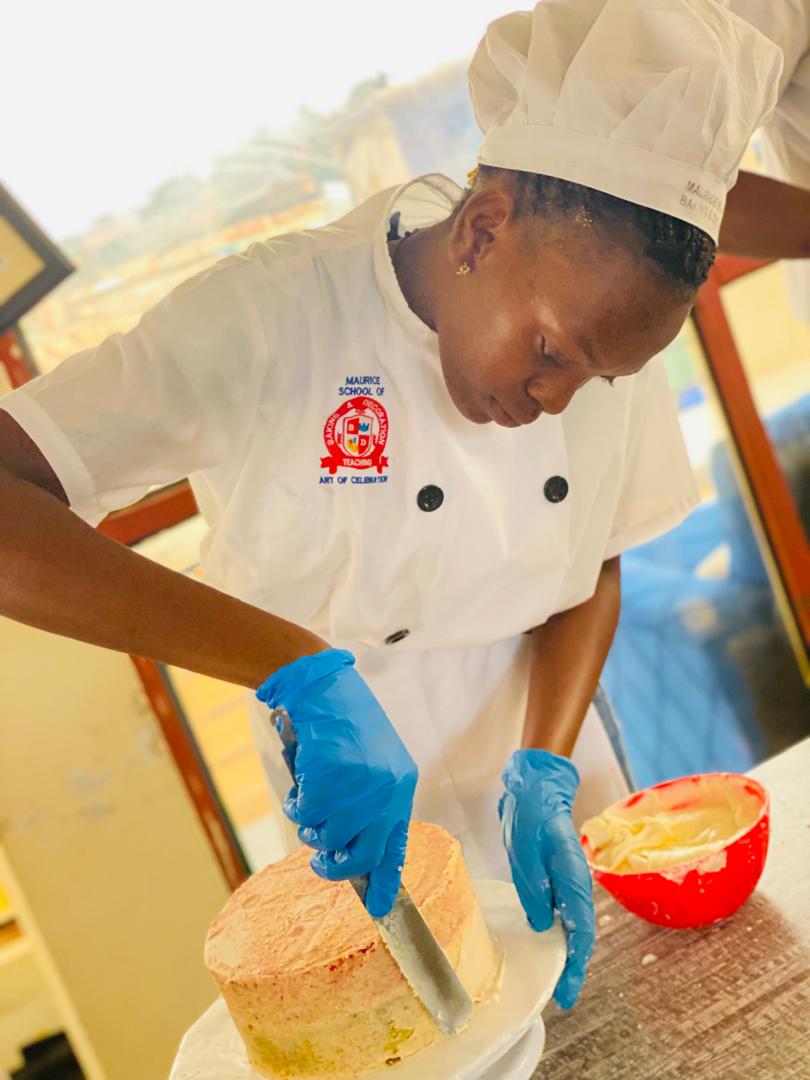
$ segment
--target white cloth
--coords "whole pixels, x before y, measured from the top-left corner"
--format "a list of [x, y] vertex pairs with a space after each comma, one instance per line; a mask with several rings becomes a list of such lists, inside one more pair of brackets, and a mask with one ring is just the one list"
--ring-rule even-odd
[[469, 86], [477, 118], [485, 136], [478, 160], [485, 164], [549, 175], [585, 185], [691, 222], [717, 239], [724, 203], [751, 135], [774, 105], [781, 66], [781, 52], [772, 42], [714, 0], [541, 0], [531, 12], [514, 12], [494, 21], [489, 27], [469, 67]]
[[[731, 0], [730, 8], [770, 38], [784, 51], [784, 62], [778, 102], [773, 114], [760, 133], [764, 168], [772, 177], [810, 190], [810, 0]], [[784, 261], [784, 267], [793, 308], [799, 318], [810, 324], [810, 259]]]
[[[407, 308], [390, 261], [385, 237], [393, 210], [401, 211], [401, 228], [410, 229], [445, 218], [461, 191], [450, 180], [435, 176], [380, 194], [331, 227], [262, 242], [186, 282], [144, 316], [138, 326], [72, 358], [1, 402], [47, 455], [77, 512], [92, 522], [155, 485], [189, 475], [209, 529], [202, 564], [210, 584], [311, 629], [335, 645], [349, 647], [421, 767], [417, 813], [445, 824], [463, 840], [479, 873], [504, 873], [495, 810], [501, 769], [520, 738], [527, 685], [527, 630], [592, 596], [602, 561], [675, 525], [696, 503], [694, 484], [660, 359], [612, 387], [597, 379], [580, 390], [564, 413], [518, 429], [469, 423], [454, 409], [442, 378], [436, 336]], [[569, 497], [554, 504], [544, 497], [544, 483], [553, 476], [568, 479]], [[439, 509], [423, 511], [417, 499], [431, 485], [444, 495]], [[617, 765], [605, 767], [618, 797], [623, 786]], [[286, 794], [290, 781], [277, 770], [275, 790]], [[338, 459], [372, 464], [360, 468], [333, 464]], [[410, 633], [389, 645], [385, 640], [402, 629]]]

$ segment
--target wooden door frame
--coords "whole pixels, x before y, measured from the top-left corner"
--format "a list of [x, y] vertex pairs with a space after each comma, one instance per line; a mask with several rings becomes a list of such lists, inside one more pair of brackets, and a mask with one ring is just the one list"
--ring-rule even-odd
[[732, 455], [742, 495], [799, 668], [806, 683], [810, 686], [810, 545], [785, 476], [752, 396], [750, 386], [722, 300], [722, 287], [766, 266], [768, 262], [721, 256], [697, 297], [693, 319], [716, 394], [728, 426]]

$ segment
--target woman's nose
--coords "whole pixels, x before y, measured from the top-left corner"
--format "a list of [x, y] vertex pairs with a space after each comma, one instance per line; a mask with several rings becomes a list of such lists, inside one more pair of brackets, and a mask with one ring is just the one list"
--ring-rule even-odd
[[540, 405], [543, 412], [555, 415], [562, 413], [568, 405], [576, 392], [586, 380], [566, 379], [547, 380], [543, 383], [530, 384], [527, 391], [530, 397]]

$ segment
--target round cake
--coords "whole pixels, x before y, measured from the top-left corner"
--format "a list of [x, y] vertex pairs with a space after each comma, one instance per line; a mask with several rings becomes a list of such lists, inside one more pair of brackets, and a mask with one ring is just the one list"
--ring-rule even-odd
[[[349, 882], [327, 883], [309, 869], [310, 849], [303, 848], [249, 878], [232, 896], [210, 927], [204, 957], [245, 1044], [251, 1065], [266, 1078], [352, 1078], [394, 1064], [426, 1047], [438, 1037], [437, 1029], [385, 947], [375, 925]], [[500, 976], [500, 953], [484, 922], [458, 842], [439, 826], [412, 821], [403, 876], [404, 883], [473, 1000], [478, 1004], [493, 994]]]

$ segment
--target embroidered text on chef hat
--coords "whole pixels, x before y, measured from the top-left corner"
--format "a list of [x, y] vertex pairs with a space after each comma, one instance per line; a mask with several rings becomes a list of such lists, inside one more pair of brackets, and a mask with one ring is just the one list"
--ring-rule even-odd
[[548, 175], [584, 185], [691, 222], [717, 239], [727, 191], [735, 184], [739, 164], [751, 136], [774, 107], [782, 64], [782, 50], [716, 0], [541, 0], [532, 11], [511, 13], [490, 24], [469, 67], [470, 92], [478, 122], [485, 134], [479, 157], [480, 163]]

